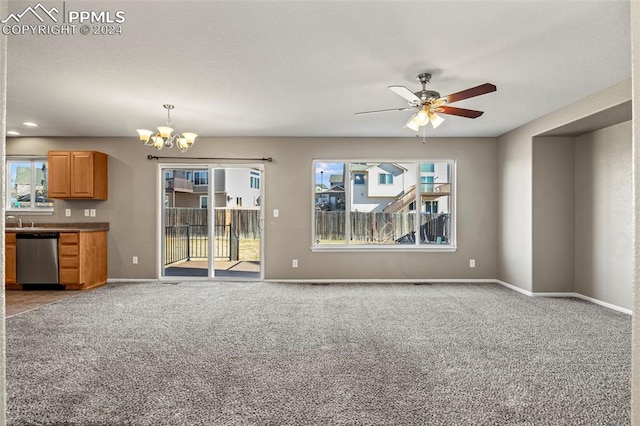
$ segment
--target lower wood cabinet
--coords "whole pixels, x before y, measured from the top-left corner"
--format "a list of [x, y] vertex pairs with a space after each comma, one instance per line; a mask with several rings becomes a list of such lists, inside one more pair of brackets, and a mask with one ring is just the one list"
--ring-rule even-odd
[[[59, 252], [59, 283], [69, 290], [81, 290], [88, 289], [105, 284], [107, 280], [107, 231], [59, 232], [58, 248]], [[21, 290], [22, 286], [16, 280], [16, 233], [5, 233], [5, 290]]]
[[5, 233], [5, 289], [19, 289], [22, 287], [16, 284], [16, 233]]
[[60, 233], [59, 244], [59, 282], [67, 289], [89, 289], [106, 283], [107, 277], [107, 235], [105, 231], [97, 231], [95, 232], [78, 232]]

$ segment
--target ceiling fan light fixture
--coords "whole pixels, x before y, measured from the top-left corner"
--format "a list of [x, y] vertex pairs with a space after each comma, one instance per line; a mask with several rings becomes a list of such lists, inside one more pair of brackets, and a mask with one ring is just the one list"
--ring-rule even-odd
[[438, 127], [440, 125], [445, 121], [442, 117], [433, 112], [432, 111], [429, 115], [429, 120], [431, 123], [434, 129]]
[[417, 132], [418, 131], [420, 126], [415, 122], [415, 118], [417, 115], [417, 113], [415, 113], [411, 115], [411, 116], [404, 125], [404, 127], [406, 127], [412, 130]]
[[424, 106], [416, 115], [414, 119], [414, 122], [420, 127], [425, 125], [429, 123], [429, 112], [427, 106]]

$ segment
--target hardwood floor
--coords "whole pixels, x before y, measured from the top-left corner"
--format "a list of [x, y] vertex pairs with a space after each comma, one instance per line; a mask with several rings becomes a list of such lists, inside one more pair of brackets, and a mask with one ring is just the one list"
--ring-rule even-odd
[[5, 291], [5, 318], [13, 316], [69, 297], [73, 297], [82, 293], [77, 291], [67, 291], [55, 289], [32, 289], [26, 290]]

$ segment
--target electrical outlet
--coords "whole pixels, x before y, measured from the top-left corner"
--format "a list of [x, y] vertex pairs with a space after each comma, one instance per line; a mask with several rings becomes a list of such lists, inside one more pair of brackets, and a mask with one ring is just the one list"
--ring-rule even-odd
[[90, 215], [90, 210], [88, 209], [84, 209], [84, 216], [87, 217]]
[[469, 263], [469, 267], [471, 268], [475, 268], [476, 267], [476, 263], [475, 259], [470, 259]]
[[67, 208], [66, 210], [65, 208], [65, 215], [66, 217], [70, 217], [71, 215], [71, 209]]
[[298, 268], [298, 259], [293, 259], [292, 262], [292, 267], [294, 268]]
[[90, 217], [96, 217], [96, 209], [91, 209], [90, 212]]
[[133, 264], [138, 264], [138, 258], [137, 256], [133, 256], [132, 260]]

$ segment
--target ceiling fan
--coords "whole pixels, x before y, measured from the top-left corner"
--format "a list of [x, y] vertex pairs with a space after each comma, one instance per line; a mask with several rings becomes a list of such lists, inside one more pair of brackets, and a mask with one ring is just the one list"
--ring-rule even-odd
[[437, 128], [445, 120], [437, 113], [444, 114], [454, 115], [468, 118], [476, 118], [482, 115], [483, 111], [472, 110], [463, 108], [454, 107], [446, 105], [451, 103], [496, 91], [497, 89], [495, 85], [487, 83], [458, 92], [443, 97], [437, 92], [426, 89], [426, 84], [431, 80], [431, 74], [427, 73], [421, 73], [416, 77], [422, 85], [422, 90], [416, 92], [412, 92], [404, 86], [388, 86], [388, 88], [408, 101], [409, 107], [357, 112], [356, 115], [374, 113], [393, 111], [416, 110], [402, 127], [407, 127], [417, 132], [421, 127], [431, 123], [433, 128]]

